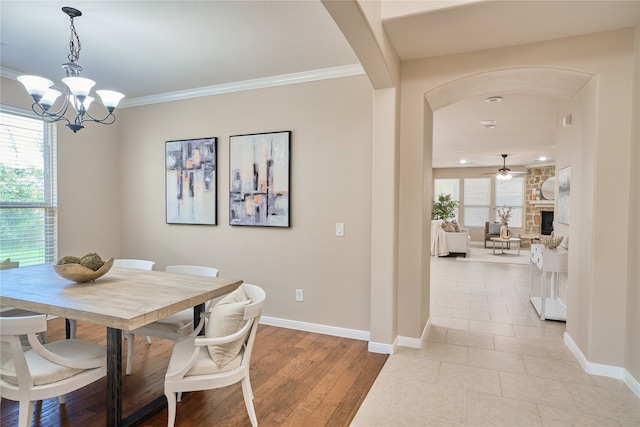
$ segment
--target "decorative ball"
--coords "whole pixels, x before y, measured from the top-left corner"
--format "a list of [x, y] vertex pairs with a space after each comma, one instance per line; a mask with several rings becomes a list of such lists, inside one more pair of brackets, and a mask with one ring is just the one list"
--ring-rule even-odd
[[542, 237], [541, 240], [544, 246], [549, 249], [554, 249], [558, 247], [561, 243], [563, 240], [564, 236], [552, 236], [548, 237]]

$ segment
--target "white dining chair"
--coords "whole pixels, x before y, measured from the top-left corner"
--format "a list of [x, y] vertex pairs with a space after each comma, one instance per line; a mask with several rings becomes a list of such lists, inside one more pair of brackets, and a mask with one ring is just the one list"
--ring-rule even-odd
[[[253, 403], [254, 396], [250, 381], [250, 361], [259, 322], [266, 299], [266, 295], [263, 289], [255, 285], [243, 283], [238, 289], [220, 300], [203, 318], [196, 329], [190, 335], [175, 342], [165, 377], [164, 388], [168, 403], [168, 427], [172, 427], [175, 423], [177, 402], [182, 392], [214, 389], [228, 386], [241, 382], [245, 404], [252, 426], [256, 427], [258, 424]], [[206, 335], [198, 336], [204, 326]]]
[[[2, 368], [0, 372], [0, 397], [19, 402], [19, 427], [31, 426], [35, 401], [54, 397], [58, 397], [61, 404], [65, 403], [64, 394], [77, 390], [106, 376], [106, 348], [100, 345], [73, 339], [66, 339], [45, 344], [41, 343], [36, 334], [47, 331], [46, 315], [40, 315], [17, 317], [0, 317], [0, 340], [2, 344]], [[30, 348], [23, 347], [20, 337], [26, 335]]]
[[[127, 376], [132, 373], [135, 334], [144, 335], [147, 337], [147, 341], [150, 345], [150, 337], [155, 337], [163, 339], [176, 340], [189, 334], [193, 329], [193, 309], [189, 308], [146, 325], [131, 332], [124, 333], [127, 338], [127, 363], [125, 372]], [[214, 277], [218, 277], [218, 269], [212, 267], [184, 265], [166, 266], [166, 273], [182, 274]], [[210, 302], [205, 305], [205, 311], [209, 308]]]
[[[42, 314], [12, 307], [8, 307], [0, 307], [0, 317], [7, 317], [28, 316]], [[19, 268], [19, 261], [12, 261], [8, 258], [0, 263], [0, 270]], [[69, 320], [71, 327], [71, 333], [70, 338], [75, 338], [75, 321]], [[40, 333], [42, 341], [46, 343], [47, 338], [46, 331]], [[57, 316], [47, 315], [47, 320], [52, 320], [57, 318]]]
[[155, 262], [147, 260], [137, 259], [115, 259], [112, 267], [121, 268], [127, 268], [134, 269], [145, 270], [149, 271], [154, 269]]

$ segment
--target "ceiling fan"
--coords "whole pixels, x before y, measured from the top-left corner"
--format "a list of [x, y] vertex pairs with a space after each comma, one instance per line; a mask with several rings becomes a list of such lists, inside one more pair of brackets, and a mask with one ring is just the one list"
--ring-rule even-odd
[[[508, 168], [506, 166], [506, 159], [508, 155], [506, 154], [502, 154], [503, 162], [503, 167], [499, 169], [495, 177], [499, 180], [509, 180], [515, 175], [526, 175], [529, 173], [527, 172], [523, 172], [513, 171], [513, 172]], [[489, 173], [488, 175], [493, 175], [493, 173]]]

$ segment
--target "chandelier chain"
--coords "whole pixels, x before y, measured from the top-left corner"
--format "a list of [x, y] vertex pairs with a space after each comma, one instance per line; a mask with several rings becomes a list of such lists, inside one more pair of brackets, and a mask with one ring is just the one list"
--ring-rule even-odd
[[74, 63], [78, 61], [80, 55], [81, 45], [80, 40], [75, 28], [74, 21], [74, 17], [72, 16], [70, 17], [71, 25], [70, 23], [71, 35], [69, 44], [70, 50], [68, 57], [69, 61]]

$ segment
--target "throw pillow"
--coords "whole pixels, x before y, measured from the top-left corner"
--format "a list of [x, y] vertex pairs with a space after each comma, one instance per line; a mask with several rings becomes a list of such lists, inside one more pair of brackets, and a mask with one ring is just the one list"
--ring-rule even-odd
[[[216, 338], [230, 335], [236, 332], [244, 326], [244, 307], [252, 302], [245, 294], [241, 287], [221, 299], [212, 309], [206, 328], [205, 333], [206, 338]], [[231, 343], [208, 346], [208, 350], [211, 357], [220, 369], [230, 362], [239, 354], [246, 339], [246, 335]]]
[[500, 233], [501, 223], [497, 222], [490, 222], [489, 225], [489, 233], [487, 234], [492, 234], [499, 235]]
[[454, 232], [455, 230], [454, 226], [451, 223], [447, 222], [443, 224], [443, 228], [445, 232]]
[[451, 224], [453, 225], [455, 233], [456, 232], [461, 232], [461, 228], [458, 223], [457, 220], [452, 220]]

